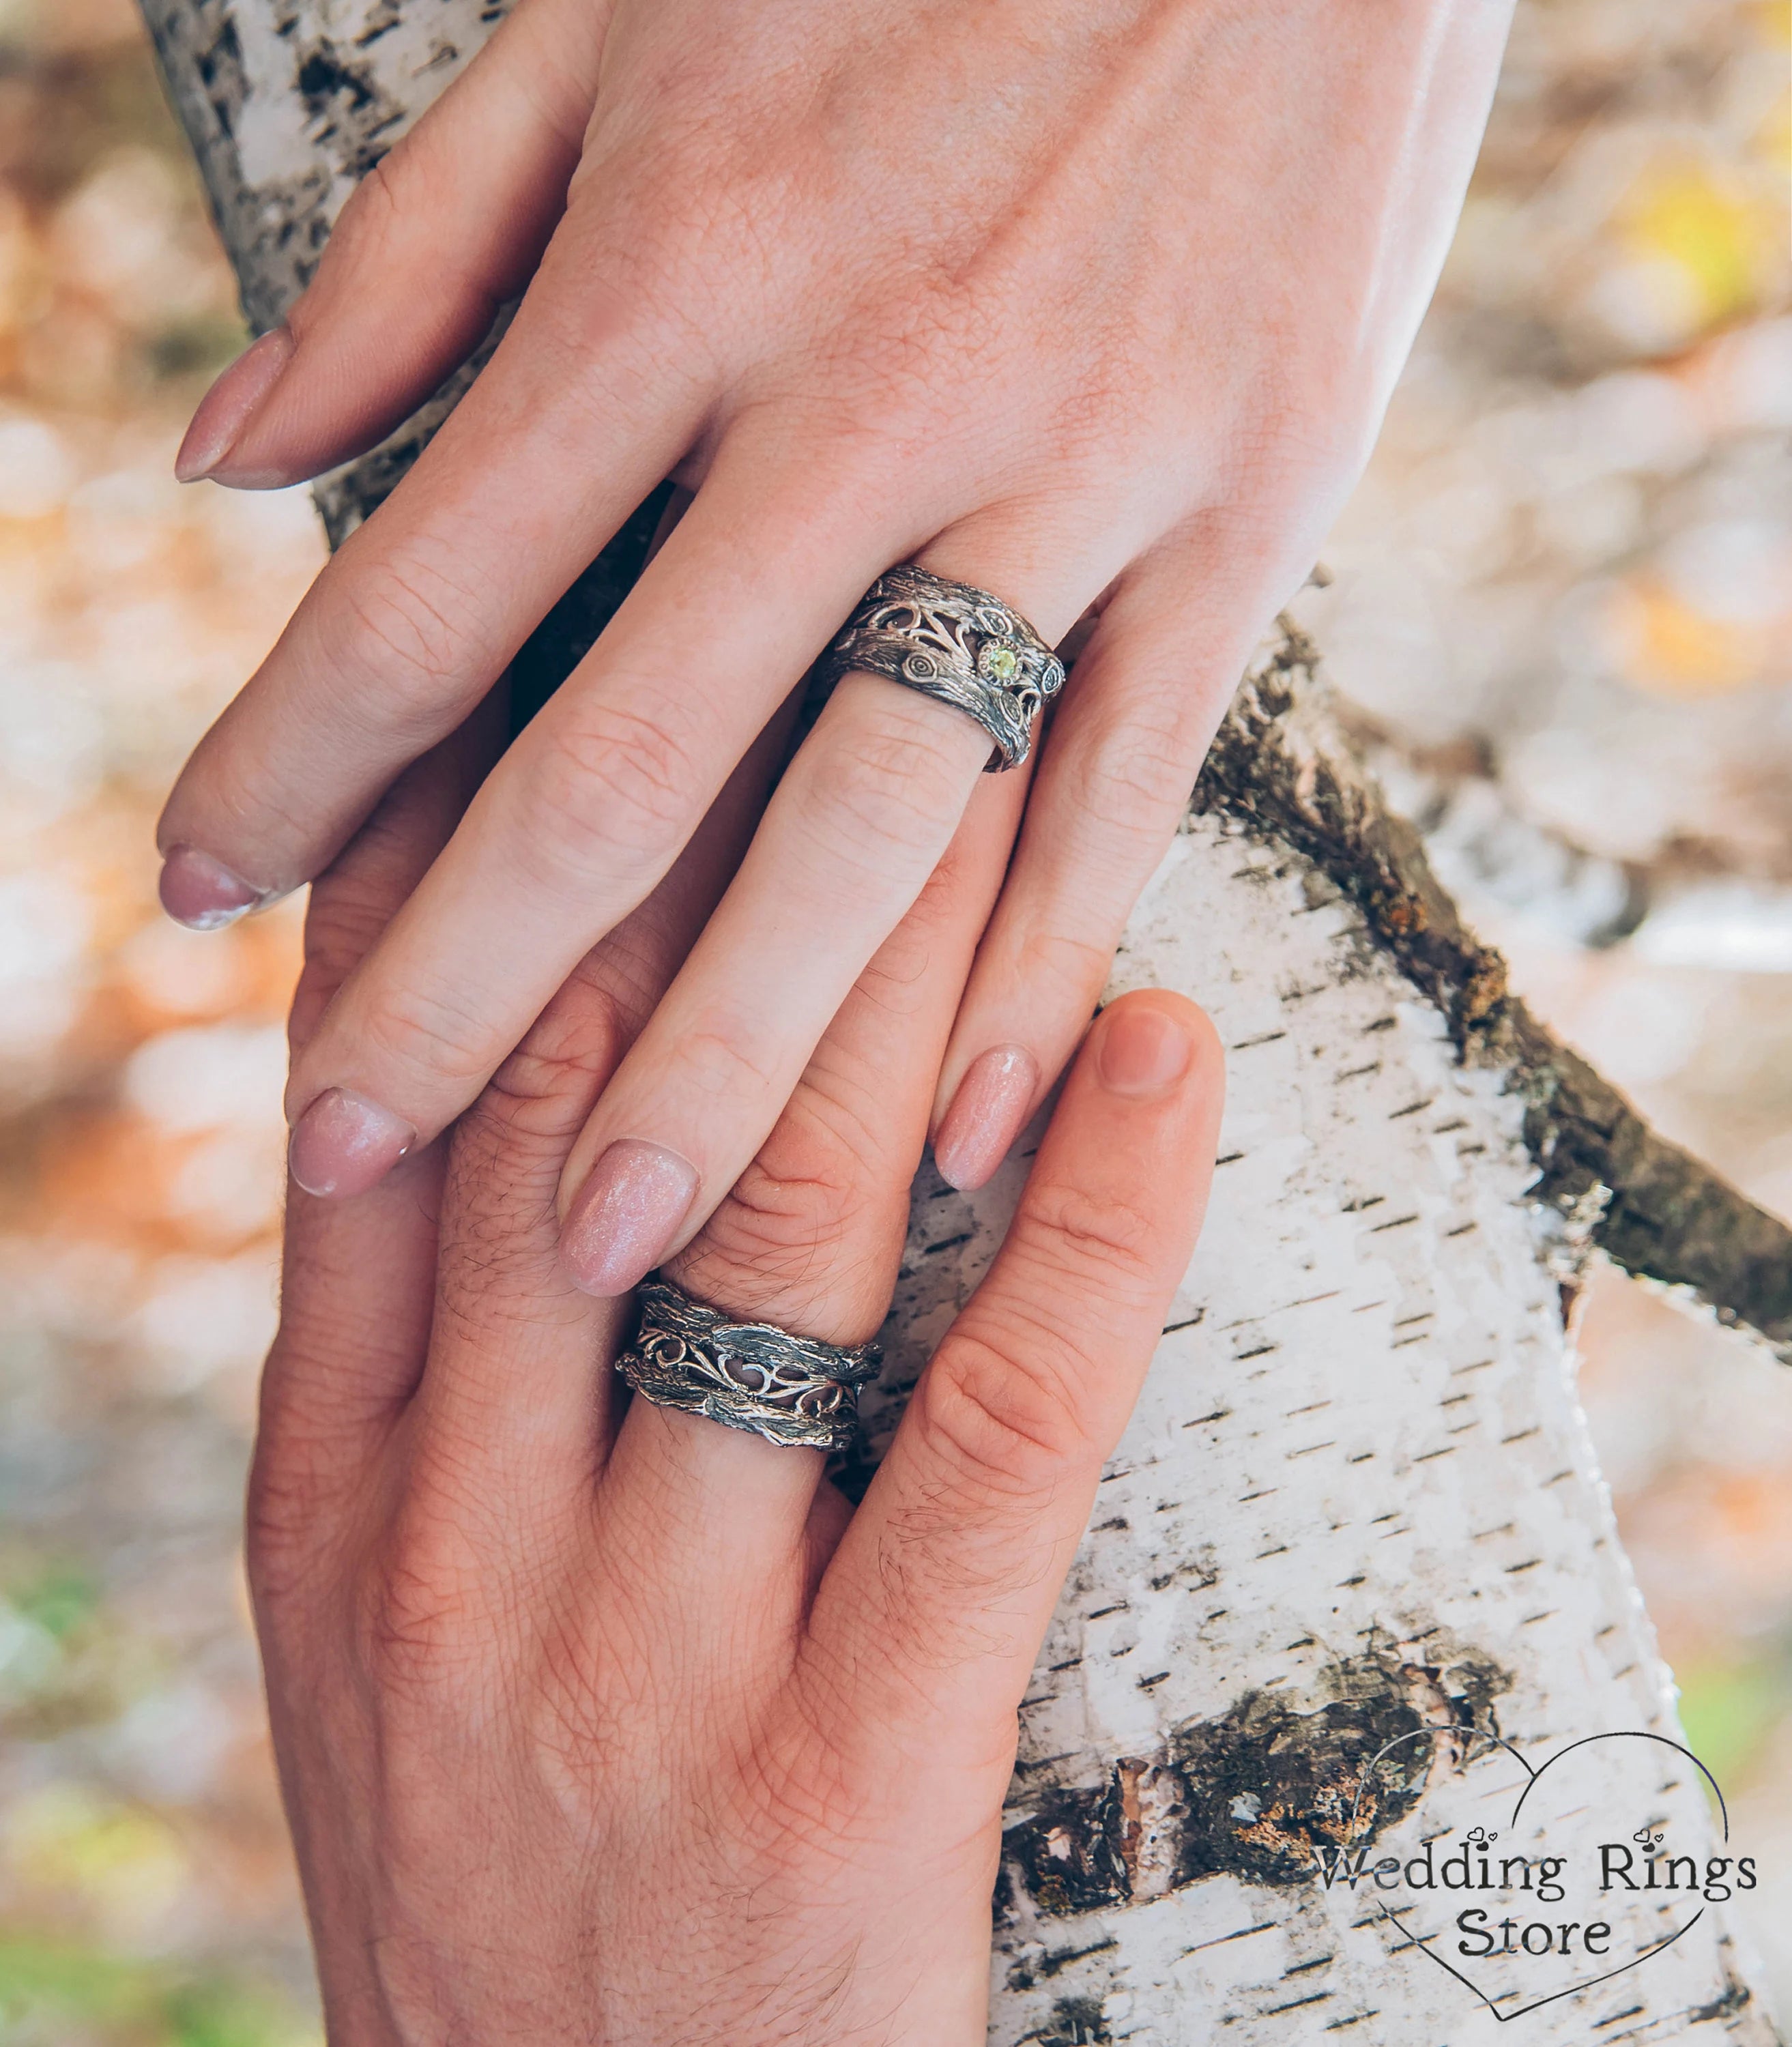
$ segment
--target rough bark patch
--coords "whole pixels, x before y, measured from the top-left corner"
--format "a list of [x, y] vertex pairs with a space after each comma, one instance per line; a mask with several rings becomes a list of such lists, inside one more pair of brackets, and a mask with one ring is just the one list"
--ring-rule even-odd
[[[1381, 1641], [1364, 1654], [1331, 1663], [1305, 1696], [1253, 1688], [1221, 1716], [1181, 1724], [1153, 1754], [1118, 1759], [1105, 1781], [1091, 1787], [1051, 1790], [1006, 1836], [1003, 1916], [1012, 1918], [1020, 1888], [1039, 1913], [1057, 1917], [1159, 1896], [1219, 1873], [1275, 1887], [1311, 1882], [1326, 1853], [1367, 1846], [1410, 1813], [1439, 1769], [1457, 1766], [1477, 1728], [1494, 1733], [1493, 1701], [1513, 1681], [1496, 1660], [1477, 1649]], [[1020, 1964], [1015, 1987], [1030, 1987], [1042, 1964]]]

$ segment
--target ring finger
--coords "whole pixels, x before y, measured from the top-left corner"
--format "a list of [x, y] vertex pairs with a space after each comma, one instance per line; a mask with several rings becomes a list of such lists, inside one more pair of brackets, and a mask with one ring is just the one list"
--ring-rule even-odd
[[[667, 996], [602, 1097], [570, 1158], [563, 1183], [563, 1254], [578, 1283], [598, 1295], [620, 1294], [692, 1240], [771, 1131], [811, 1056], [863, 968], [909, 910], [953, 838], [989, 756], [989, 735], [969, 715], [879, 675], [861, 672], [844, 676], [775, 794], [746, 861]], [[939, 576], [970, 579], [1020, 605], [1048, 640], [1062, 637], [1103, 575], [1047, 577], [1016, 550], [966, 524], [923, 552], [919, 564]]]
[[[914, 904], [861, 976], [823, 1035], [768, 1139], [671, 1270], [680, 1285], [703, 1302], [835, 1344], [859, 1345], [875, 1333], [887, 1310], [906, 1237], [910, 1185], [921, 1154], [937, 1068], [977, 939], [1000, 884], [1025, 794], [1023, 776], [987, 778], [974, 790], [958, 832]], [[708, 1600], [726, 1577], [709, 1534], [722, 1525], [751, 1527], [762, 1540], [741, 1546], [738, 1568], [749, 1578], [764, 1569], [764, 1547], [809, 1540], [811, 1570], [790, 1583], [813, 1578], [844, 1522], [844, 1503], [826, 1496], [834, 1511], [811, 1515], [822, 1468], [822, 1457], [635, 1398], [625, 1417], [605, 1478], [606, 1493], [621, 1524], [634, 1531], [663, 1586]]]

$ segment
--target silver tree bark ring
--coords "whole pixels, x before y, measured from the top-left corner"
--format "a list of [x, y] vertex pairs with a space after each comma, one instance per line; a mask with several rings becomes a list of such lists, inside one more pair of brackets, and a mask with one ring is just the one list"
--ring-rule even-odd
[[856, 1433], [858, 1389], [877, 1372], [882, 1353], [875, 1344], [843, 1347], [792, 1333], [770, 1323], [739, 1321], [697, 1300], [664, 1277], [655, 1276], [639, 1290], [639, 1325], [632, 1345], [617, 1359], [616, 1369], [635, 1391], [656, 1405], [705, 1417], [778, 1443], [834, 1451], [850, 1448]]
[[1015, 768], [1028, 758], [1038, 714], [1064, 685], [1064, 664], [1021, 615], [987, 590], [938, 577], [906, 563], [888, 570], [869, 590], [818, 664], [818, 680], [827, 687], [851, 670], [873, 671], [968, 714], [989, 733], [993, 743], [988, 772]]

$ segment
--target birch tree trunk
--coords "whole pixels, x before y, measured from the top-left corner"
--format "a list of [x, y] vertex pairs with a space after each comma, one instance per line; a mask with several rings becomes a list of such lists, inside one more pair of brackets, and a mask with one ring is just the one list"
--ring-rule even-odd
[[[1083, 1544], [1025, 1705], [998, 1904], [991, 2041], [1002, 2047], [1127, 2041], [1283, 2047], [1348, 2033], [1386, 2047], [1469, 2047], [1515, 2020], [1531, 2041], [1777, 2040], [1716, 1898], [1597, 1891], [1577, 1872], [1599, 1845], [1662, 1834], [1670, 1853], [1735, 1857], [1692, 1762], [1663, 1739], [1597, 1743], [1541, 1777], [1515, 1818], [1526, 1774], [1572, 1741], [1624, 1731], [1678, 1739], [1670, 1688], [1621, 1550], [1575, 1396], [1565, 1318], [1590, 1246], [1792, 1347], [1792, 1246], [1785, 1231], [1665, 1143], [1506, 993], [1500, 962], [1469, 937], [1327, 716], [1308, 647], [1286, 630], [1264, 650], [1221, 735], [1181, 834], [1130, 924], [1113, 986], [1176, 986], [1210, 1009], [1229, 1050], [1229, 1106], [1208, 1229]], [[253, 324], [271, 326], [303, 285], [346, 193], [473, 52], [505, 9], [479, 0], [143, 0], [173, 99], [197, 153]], [[968, 1198], [923, 1174], [882, 1383], [866, 1407], [874, 1453], [920, 1363], [988, 1261], [1025, 1167], [1025, 1147], [993, 1186]], [[1473, 1828], [1569, 1864], [1561, 1903], [1524, 1892], [1519, 1921], [1610, 1923], [1604, 1952], [1465, 1957], [1456, 1916], [1480, 1897], [1496, 1927], [1511, 1895], [1430, 1892], [1415, 1879]], [[590, 640], [640, 564], [641, 518], [563, 603], [523, 657], [524, 687], [550, 686]], [[377, 504], [476, 370], [477, 361], [388, 444], [319, 489], [333, 540]], [[1398, 1885], [1324, 1879], [1338, 1850], [1398, 1859]]]

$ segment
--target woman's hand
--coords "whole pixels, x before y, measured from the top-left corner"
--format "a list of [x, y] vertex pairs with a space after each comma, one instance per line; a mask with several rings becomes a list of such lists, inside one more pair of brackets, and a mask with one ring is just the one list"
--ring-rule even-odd
[[[1192, 1246], [1214, 1151], [1221, 1073], [1210, 1027], [1179, 996], [1135, 994], [1103, 1013], [1070, 1077], [1003, 1254], [935, 1357], [859, 1509], [821, 1480], [821, 1458], [617, 1395], [617, 1308], [570, 1287], [557, 1257], [555, 1193], [567, 1148], [727, 856], [726, 817], [708, 861], [690, 856], [639, 918], [584, 964], [456, 1132], [446, 1166], [432, 1145], [358, 1200], [292, 1200], [282, 1330], [269, 1364], [251, 1496], [250, 1569], [278, 1754], [316, 1941], [331, 2041], [343, 2047], [442, 2039], [729, 2047], [970, 2046], [985, 2036], [993, 1885], [1020, 1700], [1065, 1572]], [[679, 1276], [702, 1298], [844, 1342], [869, 1335], [888, 1299], [945, 1021], [987, 900], [993, 838], [975, 820], [842, 1008], [759, 1159], [684, 1258]], [[318, 892], [298, 1030], [415, 875], [453, 810], [452, 761], [439, 756], [412, 774]]]
[[[164, 814], [165, 900], [192, 922], [225, 916], [318, 873], [402, 765], [455, 726], [627, 513], [668, 472], [696, 491], [690, 511], [584, 663], [512, 749], [391, 930], [347, 984], [297, 1062], [289, 1098], [300, 1174], [319, 1192], [359, 1190], [470, 1102], [586, 948], [652, 892], [730, 772], [876, 575], [902, 558], [997, 591], [1054, 640], [1099, 610], [1039, 757], [1025, 827], [944, 1061], [935, 1106], [942, 1171], [966, 1186], [991, 1171], [1082, 1032], [1126, 914], [1168, 842], [1223, 702], [1269, 612], [1296, 586], [1364, 456], [1441, 261], [1492, 92], [1507, 0], [528, 0], [354, 197], [310, 291], [205, 402], [183, 469], [246, 486], [290, 482], [363, 447], [429, 391], [526, 282], [521, 308], [490, 366], [403, 484], [327, 568], [265, 665], [195, 753]], [[878, 677], [845, 679], [774, 795], [739, 874], [593, 1116], [563, 1192], [592, 1235], [603, 1216], [633, 1218], [586, 1279], [613, 1289], [690, 1240], [756, 1153], [856, 977], [918, 896], [978, 784], [989, 740], [964, 716]]]

